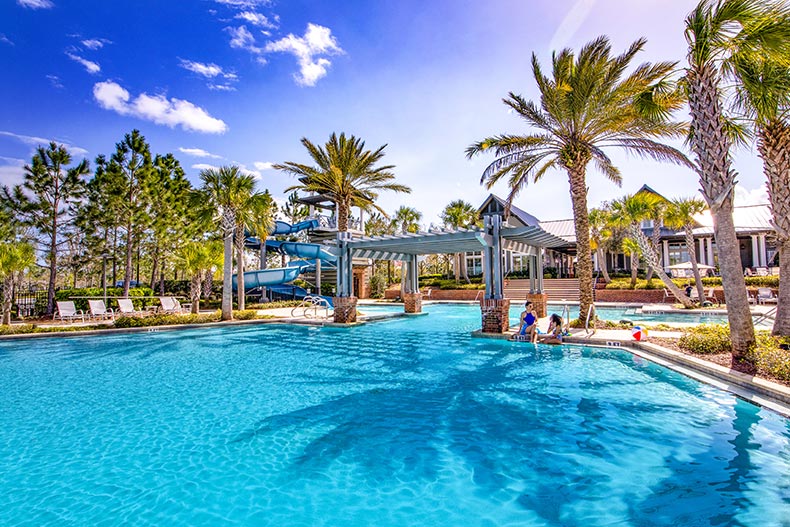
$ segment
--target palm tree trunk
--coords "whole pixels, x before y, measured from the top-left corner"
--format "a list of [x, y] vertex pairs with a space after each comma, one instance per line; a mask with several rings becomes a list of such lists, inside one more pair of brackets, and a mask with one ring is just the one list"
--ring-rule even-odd
[[461, 277], [461, 253], [457, 253], [455, 254], [454, 263], [454, 277], [456, 282], [459, 282]]
[[11, 325], [11, 310], [13, 302], [13, 274], [9, 273], [6, 277], [3, 283], [3, 295], [2, 304], [3, 308], [2, 313], [2, 325]]
[[132, 276], [133, 240], [133, 232], [131, 220], [127, 223], [126, 249], [124, 279], [124, 283], [122, 296], [125, 298], [129, 297], [130, 284]]
[[339, 232], [347, 232], [348, 228], [349, 205], [345, 200], [340, 200], [336, 203], [337, 221], [337, 228]]
[[723, 121], [719, 91], [719, 74], [712, 63], [704, 63], [688, 69], [686, 77], [692, 121], [691, 148], [696, 158], [702, 193], [710, 209], [714, 226], [714, 235], [718, 251], [718, 258], [728, 315], [732, 345], [733, 361], [744, 359], [749, 351], [755, 344], [754, 330], [743, 273], [739, 247], [733, 219], [733, 196], [736, 174], [731, 168], [730, 148], [731, 142]]
[[608, 272], [608, 269], [605, 252], [600, 247], [596, 249], [598, 257], [599, 266], [605, 282], [607, 284], [611, 282], [611, 279]]
[[630, 258], [631, 256], [631, 278], [630, 285], [631, 289], [634, 289], [636, 285], [638, 277], [638, 272], [639, 260], [637, 251], [631, 251]]
[[57, 270], [57, 245], [58, 215], [58, 200], [55, 200], [53, 210], [51, 222], [52, 233], [51, 234], [49, 252], [49, 275], [47, 297], [47, 315], [54, 313], [55, 301], [55, 294]]
[[705, 297], [704, 294], [704, 289], [698, 265], [694, 239], [692, 229], [692, 225], [686, 224], [684, 228], [685, 239], [690, 261], [692, 265], [692, 270], [698, 295], [701, 303]]
[[777, 310], [772, 334], [782, 336], [790, 336], [790, 283], [788, 279], [790, 275], [790, 126], [779, 120], [773, 120], [758, 130], [758, 151], [763, 161], [779, 254], [780, 277], [785, 277], [784, 284], [780, 279]]
[[199, 305], [201, 294], [201, 272], [197, 271], [191, 276], [190, 290], [191, 312], [193, 314], [199, 314]]
[[[657, 253], [660, 241], [660, 235], [661, 223], [658, 219], [654, 220], [653, 229], [651, 235], [651, 241], [654, 249]], [[652, 280], [654, 272], [654, 268], [649, 266], [647, 273], [646, 279], [648, 283]]]
[[236, 246], [237, 268], [237, 302], [239, 310], [244, 310], [246, 307], [245, 303], [246, 291], [244, 281], [244, 241], [245, 243], [243, 226], [236, 226]]
[[587, 207], [587, 188], [585, 178], [585, 170], [586, 164], [578, 161], [575, 166], [567, 169], [569, 180], [570, 192], [573, 210], [575, 231], [577, 240], [577, 275], [579, 279], [580, 317], [585, 317], [593, 303], [592, 264], [590, 237], [589, 214]]
[[629, 228], [630, 235], [636, 241], [639, 246], [643, 256], [648, 265], [653, 267], [659, 278], [680, 303], [686, 308], [693, 308], [695, 303], [675, 284], [658, 263], [660, 260], [650, 241], [644, 234], [637, 224], [632, 224]]

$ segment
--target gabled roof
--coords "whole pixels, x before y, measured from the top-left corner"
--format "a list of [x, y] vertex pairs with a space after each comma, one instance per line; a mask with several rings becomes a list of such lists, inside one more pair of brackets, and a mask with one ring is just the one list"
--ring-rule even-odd
[[669, 201], [666, 197], [656, 191], [644, 183], [643, 186], [634, 194], [647, 193], [652, 194], [660, 198], [665, 201]]
[[[733, 207], [733, 219], [737, 233], [766, 233], [775, 231], [772, 225], [772, 213], [768, 204], [759, 204], [761, 205], [739, 206]], [[713, 234], [713, 221], [709, 211], [706, 211], [696, 217], [702, 227], [693, 230], [695, 235], [700, 235]]]
[[[526, 227], [529, 226], [540, 226], [540, 221], [534, 216], [511, 204], [510, 209], [510, 215], [506, 222], [510, 226]], [[478, 214], [481, 215], [492, 213], [501, 213], [503, 216], [507, 206], [507, 202], [491, 193], [478, 209]]]
[[540, 222], [540, 226], [547, 232], [561, 238], [570, 244], [575, 244], [576, 242], [575, 224], [573, 219], [566, 219], [564, 220], [553, 220]]

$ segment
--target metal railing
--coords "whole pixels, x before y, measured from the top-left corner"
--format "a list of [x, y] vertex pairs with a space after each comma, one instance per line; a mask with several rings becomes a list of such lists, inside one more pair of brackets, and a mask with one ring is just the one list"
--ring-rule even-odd
[[[299, 305], [292, 309], [291, 314], [292, 317], [297, 317], [300, 309], [302, 310], [301, 316], [305, 318], [319, 318], [328, 319], [334, 312], [330, 313], [331, 307], [327, 300], [318, 296], [306, 296]], [[323, 310], [324, 311], [323, 315], [319, 315], [319, 310]]]
[[[309, 220], [318, 220], [320, 228], [327, 229], [337, 229], [337, 221], [336, 217], [317, 214], [306, 218]], [[351, 230], [362, 231], [363, 227], [362, 222], [358, 219], [349, 217], [348, 224], [348, 229]]]
[[778, 306], [775, 306], [768, 311], [760, 315], [754, 315], [753, 323], [755, 326], [769, 319], [774, 319], [777, 311]]
[[[595, 305], [591, 304], [589, 308], [586, 316], [585, 325], [585, 332], [587, 337], [593, 336], [596, 332], [595, 321], [596, 316], [595, 309]], [[592, 319], [593, 325], [592, 330], [590, 330], [590, 322]]]

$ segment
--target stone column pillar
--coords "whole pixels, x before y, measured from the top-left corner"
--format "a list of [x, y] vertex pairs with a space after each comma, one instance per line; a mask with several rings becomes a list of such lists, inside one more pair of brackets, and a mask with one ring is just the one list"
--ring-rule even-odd
[[767, 267], [767, 255], [766, 238], [766, 234], [758, 234], [758, 246], [760, 262], [760, 267]]
[[751, 235], [752, 247], [752, 267], [759, 267], [760, 265], [759, 253], [757, 235]]
[[713, 254], [712, 242], [712, 238], [705, 238], [707, 253], [707, 265], [714, 266], [715, 266]]
[[506, 333], [509, 329], [509, 317], [510, 299], [481, 299], [480, 303], [482, 318], [482, 333]]
[[542, 318], [547, 316], [547, 294], [543, 293], [528, 293], [526, 296], [526, 301], [531, 301], [534, 307], [538, 318]]
[[405, 293], [403, 298], [404, 302], [404, 313], [420, 313], [422, 309], [422, 295], [419, 291], [415, 293]]
[[668, 240], [663, 240], [662, 246], [663, 258], [663, 265], [665, 270], [669, 267], [670, 263], [669, 256], [669, 245]]
[[707, 260], [705, 250], [705, 243], [704, 239], [699, 239], [695, 240], [695, 249], [697, 256], [697, 260], [699, 264], [703, 264], [707, 265]]
[[352, 296], [347, 297], [333, 297], [334, 313], [334, 322], [343, 324], [348, 323], [355, 323], [357, 320], [357, 298]]

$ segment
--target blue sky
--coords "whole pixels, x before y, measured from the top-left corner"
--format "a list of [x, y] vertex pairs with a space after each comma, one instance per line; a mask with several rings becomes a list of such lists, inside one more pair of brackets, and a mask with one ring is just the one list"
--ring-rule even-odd
[[[260, 185], [279, 198], [294, 179], [270, 169], [270, 164], [285, 161], [309, 162], [300, 140], [301, 136], [322, 144], [333, 131], [358, 135], [372, 148], [387, 143], [385, 162], [396, 165], [397, 180], [414, 188], [411, 195], [383, 194], [378, 202], [387, 212], [408, 204], [424, 213], [424, 223], [438, 222], [438, 214], [449, 201], [461, 198], [478, 206], [489, 192], [479, 185], [480, 174], [491, 158], [465, 159], [464, 150], [470, 143], [496, 133], [522, 133], [528, 129], [500, 103], [509, 90], [535, 99], [537, 95], [528, 65], [532, 51], [546, 64], [553, 48], [578, 47], [601, 34], [609, 35], [617, 52], [643, 35], [649, 42], [639, 61], [684, 60], [683, 19], [696, 0], [490, 0], [486, 2], [459, 0], [353, 0], [315, 1], [237, 0], [127, 1], [5, 0], [0, 8], [0, 184], [18, 183], [37, 143], [54, 139], [92, 162], [98, 154], [110, 154], [126, 132], [140, 128], [156, 153], [174, 152], [195, 184], [201, 167], [235, 163], [257, 175]], [[698, 180], [689, 170], [610, 153], [625, 174], [622, 190], [592, 171], [588, 174], [590, 207], [646, 184], [669, 197], [695, 194]], [[515, 204], [543, 220], [572, 217], [566, 176], [557, 171], [521, 193]], [[739, 178], [738, 199], [741, 204], [765, 201], [761, 163], [752, 150], [735, 153]], [[504, 186], [492, 190], [505, 196]]]

